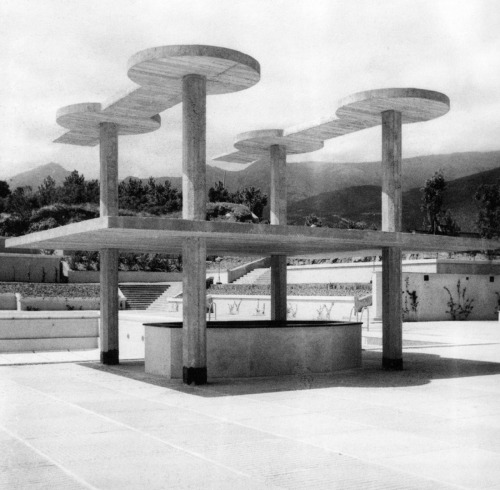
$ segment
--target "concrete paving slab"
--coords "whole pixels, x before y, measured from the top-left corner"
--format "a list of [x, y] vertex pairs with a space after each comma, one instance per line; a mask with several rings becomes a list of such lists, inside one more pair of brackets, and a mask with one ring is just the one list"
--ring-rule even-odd
[[[94, 362], [63, 363], [0, 366], [0, 453], [9, 457], [0, 460], [0, 488], [128, 489], [157, 488], [328, 488], [435, 489], [500, 487], [500, 355], [497, 322], [479, 322], [477, 339], [472, 333], [478, 321], [456, 324], [432, 325], [410, 325], [415, 335], [438, 337], [445, 345], [405, 348], [405, 369], [399, 373], [382, 371], [380, 348], [363, 352], [363, 368], [324, 376], [296, 376], [239, 380], [213, 380], [204, 387], [192, 387], [143, 373], [143, 363], [135, 361], [105, 368]], [[448, 344], [449, 338], [463, 343]]]
[[493, 485], [497, 485], [500, 480], [500, 455], [479, 449], [460, 447], [429, 453], [422, 453], [416, 455], [393, 457], [388, 464], [403, 471], [451, 484], [459, 485], [465, 488], [487, 488]]
[[360, 431], [343, 433], [339, 431], [332, 434], [322, 434], [302, 439], [303, 442], [332, 451], [367, 461], [375, 461], [404, 455], [425, 453], [454, 448], [453, 444], [435, 439], [430, 435], [426, 437], [419, 436], [407, 433], [401, 438], [401, 432], [393, 430], [366, 428]]

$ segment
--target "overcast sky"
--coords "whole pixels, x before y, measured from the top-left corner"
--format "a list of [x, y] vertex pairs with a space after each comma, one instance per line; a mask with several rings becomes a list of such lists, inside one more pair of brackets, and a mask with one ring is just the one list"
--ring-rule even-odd
[[[173, 44], [207, 44], [239, 50], [259, 60], [262, 80], [254, 87], [234, 94], [213, 96], [208, 98], [207, 159], [233, 149], [232, 140], [237, 133], [257, 129], [284, 128], [334, 114], [339, 99], [358, 91], [387, 87], [415, 87], [441, 91], [451, 98], [451, 112], [435, 121], [404, 126], [403, 153], [405, 157], [438, 153], [499, 150], [500, 144], [500, 2], [496, 0], [338, 0], [0, 0], [0, 83], [0, 180], [52, 161], [91, 177], [98, 176], [98, 149], [51, 143], [65, 131], [54, 122], [58, 107], [81, 102], [103, 102], [116, 92], [134, 86], [126, 74], [127, 59], [136, 52], [149, 47]], [[149, 135], [120, 137], [120, 177], [181, 175], [181, 112], [179, 106], [162, 113], [162, 128]], [[328, 141], [322, 151], [294, 157], [290, 161], [313, 160], [338, 162], [379, 160], [381, 151], [379, 127]]]

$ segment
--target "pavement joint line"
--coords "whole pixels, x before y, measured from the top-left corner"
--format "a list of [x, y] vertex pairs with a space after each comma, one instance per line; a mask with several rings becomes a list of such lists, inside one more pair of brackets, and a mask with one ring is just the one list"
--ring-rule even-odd
[[[57, 397], [40, 391], [32, 387], [26, 386], [27, 388], [40, 393], [52, 399], [80, 409], [93, 415], [97, 416], [145, 436], [181, 451], [201, 459], [230, 471], [240, 476], [252, 479], [253, 478], [258, 479], [253, 476], [213, 460], [193, 451], [186, 449], [166, 441], [147, 432], [142, 431], [126, 424], [115, 420], [111, 418], [80, 406], [76, 404], [63, 400]], [[297, 440], [289, 436], [275, 434], [269, 431], [254, 428], [239, 421], [232, 421], [227, 418], [221, 417], [214, 415], [209, 416], [221, 422], [223, 422], [239, 426], [269, 435], [276, 439], [283, 439], [314, 447], [318, 447], [313, 444]], [[381, 466], [377, 463], [367, 461], [359, 457], [350, 455], [326, 448], [320, 447], [325, 452], [338, 455], [342, 455], [360, 462], [363, 464]], [[185, 410], [199, 414], [205, 415], [203, 411], [195, 410], [191, 408], [181, 407]], [[160, 400], [155, 402], [174, 408], [179, 408]], [[129, 395], [130, 393], [112, 388], [110, 390]], [[389, 468], [392, 471], [405, 474], [403, 471]], [[136, 395], [131, 395], [140, 400], [146, 398]], [[270, 402], [262, 401], [262, 403], [269, 405], [275, 405]], [[374, 428], [370, 425], [366, 425], [366, 428]], [[260, 481], [265, 483], [265, 479]]]
[[[262, 480], [244, 472], [210, 459], [200, 454], [190, 450], [164, 440], [156, 436], [126, 424], [113, 419], [113, 418], [98, 413], [62, 399], [31, 387], [17, 382], [22, 387], [43, 395], [49, 398], [72, 407], [74, 407], [90, 414], [111, 422], [117, 425], [159, 442], [189, 455], [205, 461], [209, 463], [222, 468], [236, 475], [262, 482], [266, 484], [265, 480]], [[69, 474], [71, 474], [70, 470], [65, 470], [63, 466], [50, 458], [48, 459]], [[89, 489], [96, 490], [100, 490], [97, 488], [87, 484]], [[32, 446], [22, 439], [19, 439], [22, 442], [30, 447]], [[42, 455], [42, 453], [35, 448], [33, 449]], [[19, 436], [15, 435], [17, 440]], [[6, 430], [9, 434], [11, 432]]]
[[[379, 464], [383, 467], [391, 469], [394, 471], [400, 472], [407, 476], [409, 475], [429, 480], [430, 481], [434, 481], [447, 486], [465, 490], [470, 490], [471, 487], [459, 485], [460, 484], [453, 483], [439, 479], [426, 477], [422, 477], [419, 473], [409, 470], [408, 471], [399, 469], [395, 469], [388, 466], [388, 462]], [[446, 449], [436, 450], [428, 451], [428, 453], [437, 453], [447, 451]], [[393, 459], [392, 457], [390, 458], [385, 458], [379, 461], [389, 460]], [[450, 449], [458, 448], [462, 446], [453, 446]], [[486, 490], [490, 487], [485, 487]], [[422, 454], [421, 452], [416, 454]]]
[[11, 431], [2, 425], [1, 424], [1, 429], [8, 434], [8, 435], [24, 445], [49, 462], [58, 468], [77, 482], [90, 490], [102, 490], [98, 487], [96, 487], [86, 481], [73, 472], [62, 465], [55, 460], [44, 453], [27, 441]]
[[[382, 467], [391, 471], [407, 477], [409, 475], [405, 471], [397, 468], [392, 468], [386, 464], [382, 464], [378, 461], [366, 460], [358, 456], [345, 452], [341, 452], [337, 450], [329, 449], [313, 443], [296, 439], [290, 436], [273, 433], [269, 431], [261, 429], [257, 429], [240, 421], [233, 421], [226, 418], [214, 415], [209, 415], [216, 420], [235, 425], [256, 431], [265, 434], [269, 435], [276, 439], [284, 439], [320, 449], [329, 453], [338, 455], [350, 458], [364, 464]], [[449, 483], [415, 474], [413, 475], [431, 482], [433, 481], [449, 485]], [[359, 430], [378, 428], [375, 426], [358, 422], [357, 423], [364, 428]], [[204, 415], [204, 412], [185, 407], [182, 407], [184, 410]], [[179, 408], [174, 405], [171, 405], [161, 400], [155, 400], [155, 402], [174, 408]], [[275, 406], [280, 404], [258, 400], [259, 403]], [[125, 394], [131, 394], [123, 391], [111, 388], [114, 391]], [[222, 392], [215, 390], [209, 390], [220, 393], [224, 396], [229, 396]], [[146, 399], [143, 397], [133, 394], [133, 396], [139, 399]], [[376, 404], [377, 406], [386, 408], [388, 405]], [[466, 488], [464, 487], [456, 486], [456, 488]], [[304, 412], [305, 416], [310, 412]], [[442, 451], [440, 450], [435, 450], [431, 452]], [[236, 445], [241, 445], [245, 442], [243, 442]], [[452, 447], [461, 447], [452, 445]], [[208, 389], [202, 391], [209, 391]], [[414, 412], [410, 410], [409, 413]], [[422, 454], [420, 451], [418, 454]]]
[[[41, 394], [71, 406], [87, 411], [104, 419], [108, 419], [107, 417], [83, 408], [79, 406], [43, 392]], [[354, 458], [365, 464], [373, 464], [385, 467], [392, 471], [399, 473], [404, 474], [404, 470], [392, 468], [379, 462], [368, 462], [360, 458]], [[138, 399], [147, 400], [148, 398], [144, 396], [128, 393], [122, 390], [112, 388], [108, 386], [106, 388], [116, 392], [123, 393]], [[139, 430], [116, 421], [117, 420], [109, 419], [115, 424], [123, 426], [131, 430], [150, 437], [157, 438], [147, 433], [144, 433]], [[232, 424], [247, 427], [246, 425], [236, 421], [230, 421], [226, 418], [222, 418], [211, 415], [213, 419]], [[251, 427], [249, 427], [250, 429], [269, 434], [276, 438], [281, 438], [290, 439], [296, 441], [295, 439], [275, 434]], [[155, 402], [171, 407], [178, 408], [176, 405], [170, 405], [167, 400], [155, 400]], [[341, 453], [319, 447], [328, 452], [333, 452], [336, 454], [343, 454], [349, 457], [353, 458], [353, 456], [345, 453]], [[194, 410], [190, 408], [181, 407], [185, 410], [203, 414], [203, 411]], [[259, 400], [259, 403], [262, 403], [266, 405], [274, 405], [273, 403], [263, 400]], [[160, 439], [161, 443], [166, 444], [175, 448], [176, 446]], [[223, 392], [221, 393], [220, 390], [211, 389], [212, 390], [225, 396], [230, 396]], [[453, 486], [456, 488], [463, 488], [450, 483], [446, 482], [450, 487]], [[40, 391], [21, 384], [21, 386], [28, 388], [36, 392]], [[254, 478], [244, 473], [240, 474], [247, 478]], [[431, 481], [437, 481], [433, 479], [425, 477], [426, 480]], [[90, 382], [103, 386], [103, 385], [92, 380]], [[230, 471], [234, 472], [238, 471], [228, 467]], [[208, 462], [212, 462], [209, 458], [201, 458], [207, 460]], [[135, 381], [141, 381], [133, 378], [129, 378]], [[184, 452], [190, 452], [183, 449], [180, 450]], [[423, 478], [419, 474], [414, 476]], [[200, 457], [197, 453], [194, 453], [195, 456]], [[163, 388], [169, 390], [168, 386]], [[221, 466], [221, 465], [215, 462], [214, 464]], [[74, 374], [69, 377], [76, 377]], [[301, 441], [302, 444], [309, 444]], [[310, 444], [315, 447], [315, 444]], [[103, 371], [109, 373], [109, 371]]]

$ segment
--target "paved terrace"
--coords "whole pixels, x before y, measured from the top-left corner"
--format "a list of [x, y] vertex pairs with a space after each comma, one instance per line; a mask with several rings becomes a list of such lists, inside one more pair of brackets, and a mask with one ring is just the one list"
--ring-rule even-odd
[[[300, 375], [286, 378], [212, 382], [204, 386], [192, 387], [144, 374], [141, 362], [132, 361], [116, 366], [104, 366], [87, 359], [98, 359], [98, 352], [79, 353], [82, 362], [43, 364], [7, 365], [9, 355], [3, 355], [0, 370], [0, 488], [13, 489], [49, 488], [54, 489], [163, 489], [168, 488], [259, 489], [263, 488], [388, 489], [500, 488], [500, 325], [496, 322], [405, 323], [405, 335], [415, 346], [405, 349], [405, 370], [381, 373], [381, 350], [376, 345], [363, 352], [363, 368], [327, 376]], [[70, 361], [77, 353], [44, 353], [52, 361]], [[36, 354], [24, 354], [23, 362], [40, 361]], [[371, 334], [377, 337], [377, 327], [372, 325]]]

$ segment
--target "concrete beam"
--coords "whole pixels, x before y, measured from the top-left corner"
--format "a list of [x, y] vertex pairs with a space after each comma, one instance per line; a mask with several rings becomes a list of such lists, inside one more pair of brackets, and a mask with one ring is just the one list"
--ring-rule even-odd
[[63, 249], [72, 250], [98, 250], [103, 247], [142, 252], [152, 251], [161, 252], [168, 248], [173, 253], [180, 253], [182, 249], [182, 242], [185, 238], [198, 237], [206, 239], [208, 254], [215, 254], [222, 250], [227, 253], [267, 255], [277, 254], [288, 255], [301, 255], [348, 251], [360, 251], [368, 249], [372, 252], [379, 253], [383, 247], [397, 247], [409, 252], [424, 251], [432, 252], [445, 251], [500, 250], [500, 239], [489, 239], [445, 236], [369, 230], [352, 230], [295, 226], [200, 221], [173, 219], [129, 217], [121, 216], [97, 218], [19, 237], [8, 238], [5, 242], [6, 248]]
[[[381, 124], [380, 114], [386, 111], [396, 111], [402, 114], [403, 123], [412, 123], [425, 121], [442, 116], [449, 111], [450, 103], [449, 98], [441, 93], [428, 90], [412, 88], [387, 88], [367, 91], [353, 94], [339, 101], [335, 116], [330, 116], [308, 123], [281, 130], [279, 135], [280, 143], [287, 147], [288, 153], [303, 153], [308, 146], [310, 152], [322, 148], [325, 140], [338, 137], [358, 131], [373, 127]], [[218, 156], [213, 160], [237, 163], [247, 163], [262, 160], [261, 146], [264, 138], [270, 139], [269, 130], [257, 130], [237, 136], [234, 146], [237, 150]]]

